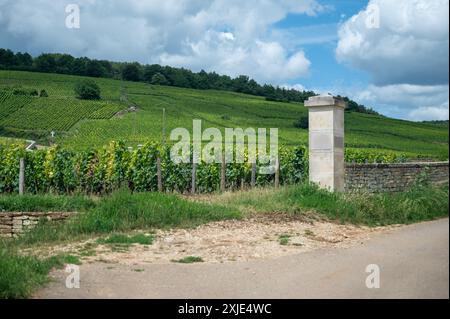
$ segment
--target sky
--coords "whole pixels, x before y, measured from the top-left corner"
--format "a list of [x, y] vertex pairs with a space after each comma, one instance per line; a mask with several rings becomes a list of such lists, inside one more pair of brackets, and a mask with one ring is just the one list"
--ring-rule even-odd
[[[449, 118], [449, 0], [200, 0], [33, 0], [0, 0], [0, 47], [37, 54], [45, 52], [55, 52], [116, 61], [134, 61], [189, 68], [194, 71], [206, 70], [234, 76], [242, 74], [248, 75], [259, 82], [325, 93], [345, 95], [387, 116], [411, 120], [444, 120]], [[79, 28], [68, 28], [66, 22], [74, 11], [65, 12], [68, 4], [77, 4], [80, 13]]]

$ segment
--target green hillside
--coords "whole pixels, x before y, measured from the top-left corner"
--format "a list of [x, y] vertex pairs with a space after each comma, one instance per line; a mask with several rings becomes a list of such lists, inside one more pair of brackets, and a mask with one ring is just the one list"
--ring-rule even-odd
[[[285, 145], [307, 144], [307, 130], [295, 128], [293, 122], [308, 112], [302, 104], [292, 103], [270, 102], [261, 97], [223, 91], [198, 90], [152, 85], [135, 82], [127, 82], [109, 79], [95, 79], [101, 89], [102, 101], [87, 101], [75, 99], [73, 87], [83, 77], [13, 71], [0, 71], [0, 136], [35, 139], [42, 143], [47, 143], [51, 140], [50, 135], [51, 130], [56, 131], [56, 142], [65, 147], [76, 149], [101, 146], [112, 140], [122, 139], [132, 146], [150, 140], [161, 140], [162, 124], [162, 108], [166, 108], [167, 132], [176, 127], [192, 128], [192, 119], [203, 119], [203, 127], [241, 127], [268, 128], [275, 127], [279, 129], [280, 142]], [[409, 153], [413, 156], [420, 155], [425, 157], [448, 158], [448, 126], [429, 123], [420, 123], [391, 119], [373, 115], [346, 112], [346, 146], [353, 148], [371, 148]], [[13, 88], [46, 90], [48, 97], [34, 97], [15, 95], [4, 88]], [[127, 111], [130, 106], [136, 106], [138, 111]]]

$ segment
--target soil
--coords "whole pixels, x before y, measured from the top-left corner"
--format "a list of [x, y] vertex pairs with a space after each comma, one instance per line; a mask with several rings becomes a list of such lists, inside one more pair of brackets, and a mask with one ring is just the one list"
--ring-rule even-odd
[[78, 243], [44, 248], [45, 252], [40, 249], [32, 251], [39, 254], [64, 252], [85, 255], [82, 259], [83, 263], [103, 262], [130, 265], [159, 264], [170, 263], [188, 256], [199, 256], [204, 262], [217, 263], [273, 258], [322, 248], [337, 247], [344, 248], [364, 243], [374, 234], [398, 227], [399, 226], [379, 227], [371, 227], [340, 224], [326, 221], [297, 219], [281, 214], [255, 216], [240, 220], [231, 220], [208, 223], [191, 229], [156, 230], [153, 234], [155, 239], [152, 245], [144, 245], [134, 244], [128, 247], [122, 247], [115, 245], [109, 245], [97, 244], [95, 239]]

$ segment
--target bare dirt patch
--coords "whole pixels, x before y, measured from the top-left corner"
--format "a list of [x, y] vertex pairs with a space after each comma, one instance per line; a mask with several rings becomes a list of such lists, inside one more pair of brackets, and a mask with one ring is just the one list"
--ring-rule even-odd
[[310, 221], [306, 222], [302, 219], [295, 219], [283, 214], [254, 216], [241, 220], [232, 220], [209, 223], [192, 229], [157, 230], [154, 234], [155, 238], [153, 245], [132, 245], [123, 249], [116, 249], [110, 245], [93, 245], [96, 240], [80, 243], [50, 248], [51, 253], [62, 252], [79, 252], [83, 261], [89, 263], [93, 262], [118, 263], [128, 265], [138, 265], [156, 263], [169, 263], [187, 256], [200, 256], [204, 262], [218, 263], [278, 257], [328, 247], [348, 247], [360, 244], [364, 242], [376, 233], [394, 228], [399, 226], [380, 227], [372, 228], [364, 226], [344, 225], [323, 221]]

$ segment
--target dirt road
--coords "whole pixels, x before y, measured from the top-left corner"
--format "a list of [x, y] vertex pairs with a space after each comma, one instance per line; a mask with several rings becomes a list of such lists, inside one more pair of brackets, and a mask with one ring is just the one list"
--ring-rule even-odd
[[[56, 271], [51, 275], [55, 280], [36, 294], [35, 298], [449, 298], [449, 219], [442, 219], [435, 221], [395, 228], [374, 234], [370, 239], [347, 247], [330, 247], [270, 258], [242, 261], [219, 263], [178, 264], [174, 263], [136, 265], [124, 263], [107, 263], [101, 262], [85, 263], [80, 268], [80, 289], [69, 289], [65, 287], [65, 279], [67, 275], [64, 271]], [[366, 267], [370, 264], [377, 264], [380, 270], [380, 288], [366, 288]]]

